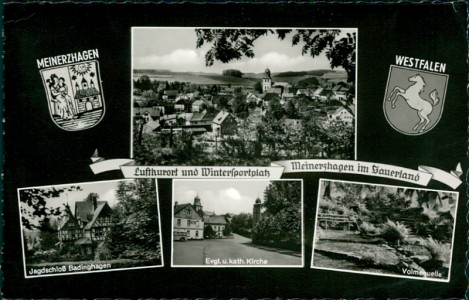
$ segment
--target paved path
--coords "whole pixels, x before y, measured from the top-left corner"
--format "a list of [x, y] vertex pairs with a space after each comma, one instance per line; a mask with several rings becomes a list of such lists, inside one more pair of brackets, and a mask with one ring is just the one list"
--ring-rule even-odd
[[180, 242], [174, 242], [173, 257], [173, 261], [174, 265], [202, 265], [204, 266], [213, 265], [258, 266], [269, 265], [282, 265], [301, 266], [301, 258], [297, 255], [285, 254], [290, 251], [278, 251], [268, 250], [251, 245], [251, 240], [235, 234], [233, 239], [215, 239]]

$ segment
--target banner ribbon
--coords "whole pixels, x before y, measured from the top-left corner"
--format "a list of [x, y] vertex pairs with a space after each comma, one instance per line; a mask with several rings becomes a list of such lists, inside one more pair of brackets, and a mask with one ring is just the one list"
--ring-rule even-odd
[[445, 184], [455, 190], [462, 182], [459, 178], [462, 174], [461, 164], [457, 166], [456, 170], [449, 173], [437, 168], [426, 166], [419, 166], [417, 170], [392, 165], [352, 160], [334, 160], [320, 159], [273, 161], [269, 167], [227, 166], [134, 166], [133, 159], [114, 159], [108, 160], [96, 156], [92, 157], [93, 162], [90, 167], [94, 174], [120, 169], [126, 178], [166, 178], [171, 179], [190, 178], [199, 179], [203, 178], [210, 179], [278, 179], [285, 173], [331, 173], [354, 174], [379, 177], [408, 182], [426, 187], [432, 179]]

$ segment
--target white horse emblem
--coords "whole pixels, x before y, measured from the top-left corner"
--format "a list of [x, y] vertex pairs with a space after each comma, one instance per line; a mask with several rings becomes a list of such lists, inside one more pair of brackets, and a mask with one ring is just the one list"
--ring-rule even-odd
[[420, 120], [413, 128], [414, 131], [417, 131], [419, 126], [423, 124], [419, 131], [420, 133], [424, 132], [426, 127], [430, 122], [429, 116], [433, 110], [433, 106], [437, 105], [439, 101], [438, 94], [435, 88], [429, 95], [433, 103], [430, 102], [420, 97], [420, 93], [423, 92], [424, 88], [426, 84], [423, 78], [418, 74], [415, 75], [408, 78], [409, 81], [414, 83], [406, 89], [396, 86], [390, 94], [387, 100], [391, 101], [391, 105], [393, 109], [396, 107], [396, 101], [400, 95], [405, 99], [410, 108], [416, 110]]

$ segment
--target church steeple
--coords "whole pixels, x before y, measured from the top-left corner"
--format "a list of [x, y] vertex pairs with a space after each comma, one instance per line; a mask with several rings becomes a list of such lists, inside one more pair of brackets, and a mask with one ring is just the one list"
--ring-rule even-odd
[[196, 198], [195, 196], [193, 206], [194, 208], [197, 212], [202, 211], [203, 206], [201, 204], [201, 200], [197, 192]]
[[271, 73], [269, 69], [270, 68], [266, 68], [265, 73], [265, 75], [263, 79], [262, 80], [262, 88], [264, 93], [269, 89], [272, 87], [272, 82]]
[[261, 218], [261, 210], [262, 202], [260, 198], [259, 199], [259, 195], [255, 201], [255, 203], [253, 206], [253, 227], [257, 224], [258, 220], [259, 222]]

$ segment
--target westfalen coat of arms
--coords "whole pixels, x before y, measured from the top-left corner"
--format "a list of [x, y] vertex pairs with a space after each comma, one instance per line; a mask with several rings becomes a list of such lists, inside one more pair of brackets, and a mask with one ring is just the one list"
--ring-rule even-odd
[[426, 133], [436, 126], [442, 115], [448, 79], [448, 75], [439, 73], [426, 71], [398, 66], [391, 66], [389, 74], [383, 106], [385, 115], [387, 120], [393, 128], [402, 133], [408, 135], [420, 135]]
[[76, 131], [90, 128], [98, 124], [103, 117], [105, 108], [100, 76], [98, 60], [90, 60], [83, 62], [70, 64], [44, 69], [40, 71], [43, 81], [47, 97], [50, 114], [54, 123], [62, 129], [69, 131]]

